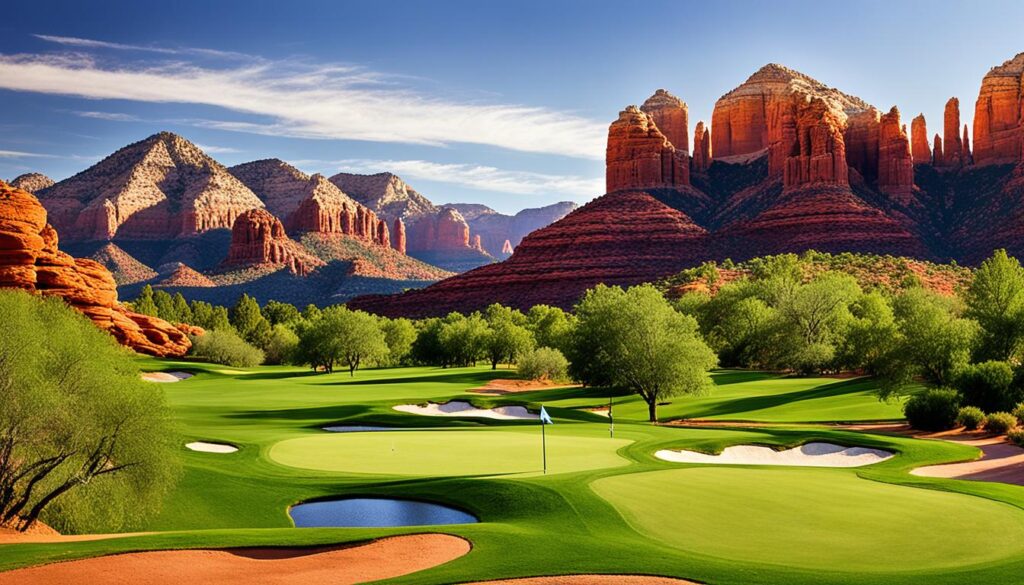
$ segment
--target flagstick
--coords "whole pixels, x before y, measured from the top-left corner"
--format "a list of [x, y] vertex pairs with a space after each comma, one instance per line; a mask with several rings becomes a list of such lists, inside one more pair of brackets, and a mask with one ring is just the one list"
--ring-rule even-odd
[[610, 438], [614, 438], [614, 424], [612, 408], [613, 405], [612, 400], [612, 396], [610, 393], [609, 398], [609, 405], [608, 410], [609, 426]]
[[543, 464], [543, 472], [546, 476], [546, 436], [545, 427], [547, 426], [542, 419], [541, 423], [542, 429], [542, 442]]

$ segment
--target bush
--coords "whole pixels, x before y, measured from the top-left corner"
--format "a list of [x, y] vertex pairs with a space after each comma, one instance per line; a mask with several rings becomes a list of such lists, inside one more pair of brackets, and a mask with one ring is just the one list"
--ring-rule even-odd
[[299, 340], [298, 335], [288, 326], [282, 324], [278, 324], [273, 326], [265, 352], [265, 363], [270, 364], [290, 364], [295, 356]]
[[1024, 402], [1020, 402], [1022, 403], [1018, 403], [1012, 411], [1012, 413], [1017, 419], [1019, 424], [1024, 424]]
[[264, 359], [263, 351], [247, 343], [231, 330], [215, 330], [207, 332], [203, 335], [193, 338], [192, 356], [215, 363], [236, 367], [253, 367], [261, 364]]
[[1005, 434], [1009, 431], [1017, 426], [1017, 419], [1012, 414], [1005, 412], [997, 412], [988, 415], [985, 420], [984, 429], [989, 432], [996, 434]]
[[959, 409], [956, 420], [956, 423], [968, 430], [974, 430], [980, 427], [984, 422], [986, 417], [984, 412], [979, 408], [972, 406], [966, 406]]
[[939, 431], [953, 428], [956, 424], [960, 398], [957, 392], [951, 389], [936, 389], [927, 390], [915, 395], [908, 400], [904, 408], [904, 414], [911, 426], [917, 429], [931, 431]]
[[1007, 438], [1013, 443], [1020, 447], [1024, 447], [1024, 429], [1018, 427], [1010, 430], [1007, 434]]
[[954, 384], [962, 395], [964, 404], [978, 407], [986, 412], [1009, 411], [1022, 397], [1013, 384], [1014, 373], [1008, 362], [992, 361], [969, 365], [956, 375]]
[[568, 362], [559, 350], [547, 347], [542, 347], [526, 352], [519, 360], [517, 371], [524, 377], [533, 380], [547, 380], [558, 381], [567, 379]]

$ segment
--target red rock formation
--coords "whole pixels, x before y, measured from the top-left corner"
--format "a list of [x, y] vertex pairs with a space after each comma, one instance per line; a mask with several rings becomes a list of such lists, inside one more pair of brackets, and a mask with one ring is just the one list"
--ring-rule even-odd
[[401, 218], [394, 218], [394, 229], [392, 233], [392, 247], [404, 255], [406, 253], [407, 245], [405, 225]]
[[943, 166], [952, 167], [962, 166], [963, 162], [963, 145], [960, 132], [960, 120], [959, 99], [954, 97], [949, 99], [945, 107], [944, 118], [943, 161]]
[[910, 145], [905, 126], [900, 123], [900, 111], [895, 106], [889, 112], [880, 118], [879, 143], [879, 161], [877, 182], [879, 189], [901, 203], [906, 205], [910, 200], [913, 193], [914, 179], [913, 162]]
[[933, 153], [933, 166], [943, 166], [945, 160], [943, 153], [943, 143], [941, 137], [937, 134], [935, 134], [933, 142], [934, 142]]
[[854, 112], [849, 115], [844, 133], [844, 138], [848, 165], [857, 170], [869, 183], [877, 180], [878, 174], [880, 135], [880, 113], [875, 107], [869, 107], [865, 110]]
[[481, 237], [482, 251], [489, 254], [499, 255], [506, 241], [515, 246], [528, 234], [553, 223], [577, 208], [577, 204], [569, 200], [542, 207], [524, 209], [513, 215], [502, 214], [482, 204], [450, 204], [446, 206], [458, 210], [466, 221], [472, 235]]
[[619, 118], [609, 127], [606, 162], [606, 188], [608, 192], [623, 190], [638, 190], [658, 188], [673, 188], [689, 185], [689, 160], [685, 153], [676, 150], [659, 130], [652, 118], [635, 106], [629, 106], [619, 114]]
[[692, 161], [692, 167], [695, 172], [706, 172], [711, 163], [711, 159], [712, 155], [710, 130], [706, 128], [703, 121], [699, 121], [696, 127], [694, 137], [694, 149]]
[[923, 114], [920, 114], [913, 119], [911, 126], [911, 136], [912, 156], [914, 164], [931, 164], [932, 160], [932, 156], [930, 147], [928, 143], [926, 121]]
[[470, 231], [467, 223], [459, 212], [455, 208], [445, 207], [438, 214], [425, 216], [414, 224], [416, 230], [410, 230], [409, 239], [409, 248], [422, 251], [455, 250], [470, 248]]
[[658, 89], [653, 95], [644, 102], [640, 109], [651, 117], [660, 131], [664, 135], [677, 151], [689, 153], [688, 124], [688, 106], [682, 100], [663, 89]]
[[514, 253], [514, 248], [509, 240], [505, 240], [505, 241], [502, 247], [501, 253], [506, 256], [510, 256]]
[[19, 176], [10, 181], [10, 186], [32, 193], [43, 190], [55, 184], [55, 182], [47, 176], [40, 173], [26, 173]]
[[222, 166], [189, 141], [170, 133], [162, 132], [118, 151], [86, 170], [37, 193], [53, 224], [67, 241], [123, 239], [148, 240], [167, 240], [220, 228], [230, 228], [237, 216], [246, 210], [264, 206], [257, 197]]
[[388, 315], [442, 315], [452, 310], [472, 311], [496, 302], [523, 309], [542, 303], [569, 308], [586, 289], [602, 282], [611, 285], [629, 285], [648, 281], [673, 273], [707, 255], [705, 230], [695, 224], [684, 214], [641, 192], [617, 192], [600, 197], [551, 225], [527, 235], [507, 261], [482, 267], [423, 289], [389, 297], [361, 297], [349, 302], [349, 306]]
[[999, 66], [992, 68], [983, 79], [976, 105], [974, 120], [974, 162], [979, 165], [1014, 163], [1024, 161], [1024, 52]]
[[305, 252], [303, 248], [288, 237], [280, 220], [264, 209], [254, 209], [241, 214], [233, 225], [231, 242], [227, 258], [223, 265], [232, 267], [256, 265], [286, 265], [293, 273], [303, 276], [325, 263]]
[[378, 219], [377, 226], [377, 243], [382, 246], [389, 247], [391, 244], [391, 240], [387, 223], [384, 219]]
[[479, 234], [473, 235], [473, 243], [472, 248], [480, 252], [485, 252], [483, 248], [481, 237]]
[[963, 154], [964, 164], [973, 164], [973, 156], [971, 148], [970, 139], [967, 125], [965, 123], [963, 130], [963, 138], [962, 142], [963, 148]]
[[38, 200], [27, 192], [0, 182], [0, 288], [18, 288], [43, 295], [60, 297], [126, 346], [140, 352], [162, 357], [181, 357], [192, 347], [186, 335], [166, 321], [129, 311], [117, 303], [116, 285], [112, 276], [103, 266], [92, 260], [74, 258], [59, 250], [57, 232], [47, 222], [47, 213]]
[[812, 184], [825, 184], [848, 185], [848, 170], [840, 119], [829, 108], [824, 100], [817, 98], [799, 103], [795, 112], [785, 114], [782, 129], [784, 138], [773, 146], [772, 150], [788, 150], [791, 154], [786, 157], [783, 178], [784, 188], [788, 190]]

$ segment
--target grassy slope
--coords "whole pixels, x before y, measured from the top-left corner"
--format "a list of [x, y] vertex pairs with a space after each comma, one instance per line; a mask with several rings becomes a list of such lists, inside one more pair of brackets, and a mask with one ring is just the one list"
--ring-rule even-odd
[[[235, 455], [216, 455], [183, 451], [187, 471], [159, 517], [143, 529], [182, 531], [96, 542], [0, 546], [0, 568], [127, 550], [212, 546], [289, 545], [351, 541], [420, 529], [292, 529], [286, 506], [305, 499], [334, 495], [390, 495], [428, 499], [458, 506], [479, 516], [482, 524], [443, 527], [473, 540], [473, 553], [443, 566], [393, 581], [397, 583], [449, 583], [473, 579], [584, 572], [670, 574], [712, 583], [926, 583], [1013, 582], [1024, 570], [1024, 553], [983, 555], [974, 549], [991, 545], [993, 551], [1019, 550], [1017, 535], [1024, 512], [1024, 487], [921, 478], [905, 474], [913, 465], [975, 458], [978, 450], [962, 445], [803, 427], [760, 429], [696, 429], [652, 426], [642, 422], [643, 410], [629, 402], [616, 410], [617, 455], [603, 449], [598, 468], [542, 476], [454, 477], [371, 476], [287, 467], [268, 458], [269, 449], [282, 440], [326, 441], [329, 451], [340, 447], [356, 435], [326, 435], [318, 427], [338, 421], [428, 427], [458, 427], [457, 435], [475, 432], [513, 435], [536, 432], [535, 424], [442, 419], [396, 413], [391, 405], [461, 396], [465, 390], [508, 373], [477, 369], [442, 370], [422, 368], [314, 376], [296, 369], [266, 367], [248, 371], [184, 363], [145, 361], [151, 369], [193, 369], [201, 373], [189, 381], [162, 386], [180, 417], [185, 438], [227, 441], [242, 447]], [[665, 407], [665, 412], [704, 408], [728, 418], [825, 420], [835, 412], [856, 413], [863, 418], [887, 418], [890, 407], [854, 392], [813, 391], [824, 381], [780, 379], [763, 374], [722, 373], [720, 387], [709, 397]], [[659, 448], [690, 448], [714, 451], [731, 444], [756, 443], [790, 446], [814, 439], [887, 448], [901, 456], [861, 470], [712, 468], [661, 463], [650, 455]], [[468, 394], [479, 406], [544, 399], [558, 423], [549, 429], [551, 441], [596, 441], [607, 433], [607, 422], [592, 414], [555, 407], [603, 403], [606, 394], [577, 388], [490, 399]], [[955, 567], [925, 567], [899, 559], [943, 550], [969, 539]], [[820, 548], [812, 560], [799, 546], [802, 526], [812, 529]], [[1009, 504], [866, 481], [860, 478], [977, 495]], [[852, 557], [851, 548], [894, 560], [867, 567]], [[878, 507], [865, 519], [843, 503], [847, 496]], [[804, 514], [784, 530], [775, 529], [791, 520], [754, 501]], [[815, 495], [813, 510], [800, 509], [805, 488]], [[441, 462], [438, 476], [467, 470]], [[930, 530], [934, 547], [923, 547], [916, 539]], [[913, 508], [927, 501], [935, 522]], [[768, 527], [758, 530], [746, 523], [753, 515]], [[744, 554], [763, 547], [775, 543], [772, 553]], [[888, 533], [874, 540], [870, 534], [884, 528]], [[1002, 507], [1002, 516], [992, 517], [992, 506]]]

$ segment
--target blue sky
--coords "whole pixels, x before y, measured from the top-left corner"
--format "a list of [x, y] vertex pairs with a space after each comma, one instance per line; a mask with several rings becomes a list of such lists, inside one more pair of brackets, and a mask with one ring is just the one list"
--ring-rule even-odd
[[435, 202], [482, 202], [506, 213], [568, 199], [583, 203], [602, 193], [604, 132], [619, 110], [663, 86], [689, 103], [691, 126], [710, 117], [715, 100], [767, 62], [779, 62], [864, 99], [882, 109], [899, 106], [906, 122], [922, 111], [932, 133], [940, 130], [943, 104], [951, 95], [960, 97], [964, 123], [970, 124], [980, 81], [988, 69], [1024, 51], [1024, 2], [763, 2], [605, 1], [265, 2], [9, 2], [0, 21], [0, 178], [35, 169], [62, 180], [119, 148], [163, 129], [184, 135], [226, 165], [270, 157], [282, 158], [311, 173], [395, 171]]

